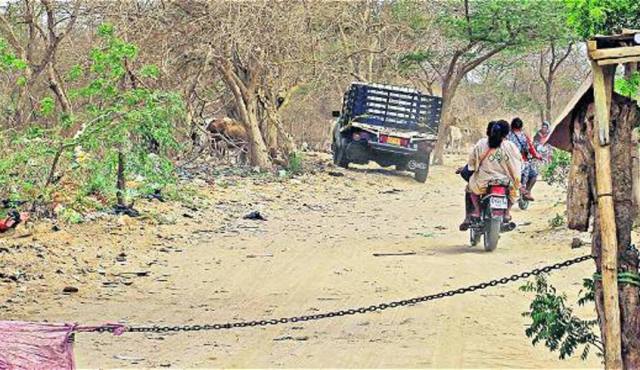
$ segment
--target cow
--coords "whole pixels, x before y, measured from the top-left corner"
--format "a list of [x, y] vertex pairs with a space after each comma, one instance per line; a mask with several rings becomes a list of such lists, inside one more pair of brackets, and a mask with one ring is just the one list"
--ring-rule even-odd
[[239, 122], [227, 117], [222, 118], [215, 118], [207, 123], [205, 129], [212, 134], [212, 146], [215, 152], [221, 157], [228, 157], [232, 152], [236, 152], [236, 159], [244, 164], [246, 158], [246, 154], [248, 150], [248, 136], [246, 128]]
[[460, 154], [463, 149], [463, 133], [461, 129], [455, 126], [450, 126], [448, 131], [448, 135], [446, 149], [455, 154]]

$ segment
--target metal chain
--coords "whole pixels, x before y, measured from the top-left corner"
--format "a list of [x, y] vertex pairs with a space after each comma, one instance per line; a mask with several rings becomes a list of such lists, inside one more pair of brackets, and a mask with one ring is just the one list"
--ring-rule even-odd
[[[129, 332], [152, 332], [156, 333], [210, 330], [217, 330], [248, 327], [264, 326], [311, 321], [379, 311], [412, 305], [420, 303], [459, 295], [505, 284], [556, 270], [592, 259], [592, 255], [586, 255], [558, 263], [505, 277], [461, 288], [424, 296], [363, 307], [328, 312], [318, 314], [276, 318], [266, 320], [240, 321], [221, 324], [190, 325], [172, 326], [130, 326], [125, 329]], [[97, 330], [99, 332], [112, 332], [114, 328], [104, 327]]]

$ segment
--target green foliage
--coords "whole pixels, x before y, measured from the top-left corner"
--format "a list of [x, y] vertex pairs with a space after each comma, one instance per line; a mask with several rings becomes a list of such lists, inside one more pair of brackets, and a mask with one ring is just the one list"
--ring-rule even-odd
[[83, 222], [84, 220], [82, 215], [74, 209], [70, 208], [63, 207], [59, 212], [59, 219], [65, 223], [72, 224], [79, 224]]
[[287, 172], [288, 172], [293, 175], [298, 175], [302, 174], [304, 169], [303, 166], [303, 162], [304, 158], [302, 154], [298, 152], [292, 152], [291, 154], [290, 152], [288, 163], [286, 168]]
[[111, 197], [115, 194], [117, 159], [117, 152], [126, 153], [125, 177], [136, 182], [136, 188], [130, 190], [128, 195], [133, 196], [159, 189], [174, 181], [172, 164], [167, 157], [168, 151], [179, 148], [174, 136], [175, 122], [181, 118], [184, 112], [182, 98], [177, 94], [149, 88], [138, 78], [157, 77], [159, 70], [154, 66], [145, 66], [138, 70], [131, 68], [138, 53], [137, 47], [118, 38], [113, 27], [109, 25], [101, 25], [97, 31], [102, 40], [102, 45], [91, 50], [89, 67], [83, 70], [79, 67], [72, 69], [75, 79], [81, 72], [88, 83], [72, 92], [73, 97], [89, 99], [92, 103], [86, 106], [85, 119], [90, 122], [77, 139], [77, 144], [82, 144], [82, 150], [91, 154], [76, 169], [88, 180], [82, 187], [83, 194], [98, 194]]
[[[562, 2], [555, 0], [478, 0], [469, 2], [469, 19], [465, 17], [463, 12], [452, 9], [444, 9], [440, 16], [440, 21], [450, 37], [472, 42], [481, 42], [492, 45], [500, 45], [508, 47], [523, 47], [537, 43], [558, 33], [564, 22], [564, 14]], [[457, 8], [459, 3], [451, 2], [450, 6]]]
[[27, 66], [27, 62], [19, 58], [11, 51], [9, 46], [6, 40], [0, 38], [0, 71], [10, 71], [12, 70], [21, 71], [26, 70]]
[[49, 116], [54, 112], [55, 108], [55, 102], [53, 98], [49, 97], [44, 97], [40, 102], [40, 113], [44, 116]]
[[543, 177], [548, 184], [561, 186], [566, 189], [568, 185], [568, 177], [571, 164], [571, 154], [561, 150], [553, 150], [551, 162], [542, 168]]
[[640, 28], [640, 3], [636, 0], [565, 0], [568, 7], [568, 23], [580, 37], [586, 39], [597, 34], [602, 34], [606, 35], [611, 34], [618, 33], [624, 28], [636, 29]]
[[46, 178], [51, 161], [56, 152], [52, 142], [56, 138], [53, 132], [35, 126], [28, 129], [22, 134], [14, 134], [1, 140], [2, 148], [0, 148], [0, 199], [30, 200], [37, 199], [48, 200], [49, 194], [43, 192], [40, 180]]
[[565, 219], [565, 218], [562, 214], [558, 214], [558, 212], [554, 217], [549, 220], [549, 223], [552, 228], [558, 228], [564, 226], [566, 222]]
[[[84, 81], [76, 88], [68, 92], [75, 104], [74, 115], [62, 115], [55, 117], [55, 101], [51, 96], [40, 99], [38, 113], [55, 118], [55, 124], [46, 129], [32, 124], [22, 132], [0, 133], [0, 198], [34, 200], [45, 203], [53, 200], [74, 206], [60, 216], [73, 223], [79, 222], [81, 218], [75, 210], [101, 206], [112, 201], [115, 196], [118, 152], [126, 156], [124, 175], [129, 187], [127, 196], [134, 197], [155, 191], [175, 182], [174, 170], [168, 154], [179, 148], [175, 138], [175, 124], [184, 114], [183, 102], [179, 94], [149, 87], [153, 81], [159, 74], [158, 68], [151, 66], [136, 68], [137, 47], [117, 37], [115, 29], [109, 25], [103, 25], [98, 28], [101, 44], [91, 50], [86, 61], [72, 67], [66, 77], [71, 81]], [[16, 61], [0, 38], [0, 69], [21, 68], [22, 64]], [[76, 136], [62, 135], [68, 128], [77, 127], [76, 122], [84, 122]], [[57, 171], [52, 173], [54, 159], [59, 154]], [[54, 181], [47, 187], [43, 187], [51, 173]]]
[[523, 316], [531, 318], [531, 324], [525, 331], [526, 336], [533, 339], [531, 344], [535, 345], [541, 342], [552, 352], [558, 351], [560, 360], [571, 356], [581, 347], [580, 359], [586, 359], [592, 346], [602, 352], [602, 346], [598, 336], [593, 332], [593, 327], [597, 324], [597, 320], [583, 320], [573, 314], [572, 308], [567, 306], [567, 298], [565, 294], [558, 294], [555, 288], [547, 282], [545, 276], [537, 276], [535, 282], [528, 282], [520, 288], [522, 291], [535, 293], [535, 297], [531, 303], [529, 309]]
[[638, 99], [640, 94], [640, 72], [636, 71], [627, 78], [622, 78], [616, 79], [615, 84], [615, 88], [616, 92], [624, 96], [634, 99]]

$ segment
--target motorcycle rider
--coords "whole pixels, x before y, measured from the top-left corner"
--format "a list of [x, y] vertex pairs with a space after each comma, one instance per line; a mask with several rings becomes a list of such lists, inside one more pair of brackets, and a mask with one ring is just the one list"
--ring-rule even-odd
[[522, 162], [518, 148], [512, 143], [506, 139], [509, 133], [509, 122], [501, 120], [489, 124], [488, 131], [488, 138], [479, 140], [469, 155], [467, 166], [469, 171], [474, 171], [469, 180], [467, 191], [471, 204], [470, 211], [459, 228], [462, 231], [468, 230], [469, 226], [480, 218], [480, 197], [486, 193], [489, 183], [495, 180], [509, 182], [509, 207], [505, 221], [511, 221], [510, 208], [516, 200], [517, 190], [520, 186], [520, 177]]
[[523, 130], [524, 123], [518, 116], [511, 121], [511, 131], [508, 136], [509, 140], [515, 144], [521, 154], [522, 160], [521, 186], [520, 191], [524, 199], [530, 201], [534, 201], [531, 192], [536, 182], [538, 174], [535, 164], [532, 159], [542, 160], [542, 158], [535, 148], [530, 138]]

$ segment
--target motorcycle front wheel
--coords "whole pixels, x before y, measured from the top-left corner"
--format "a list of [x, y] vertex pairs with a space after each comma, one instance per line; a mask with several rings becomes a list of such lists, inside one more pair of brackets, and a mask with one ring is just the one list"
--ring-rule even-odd
[[498, 242], [500, 235], [501, 226], [503, 222], [503, 217], [499, 216], [497, 217], [492, 217], [485, 221], [484, 240], [484, 249], [489, 252], [494, 251], [497, 247]]
[[521, 210], [525, 210], [527, 209], [529, 205], [529, 201], [525, 199], [521, 196], [518, 200], [518, 205]]

